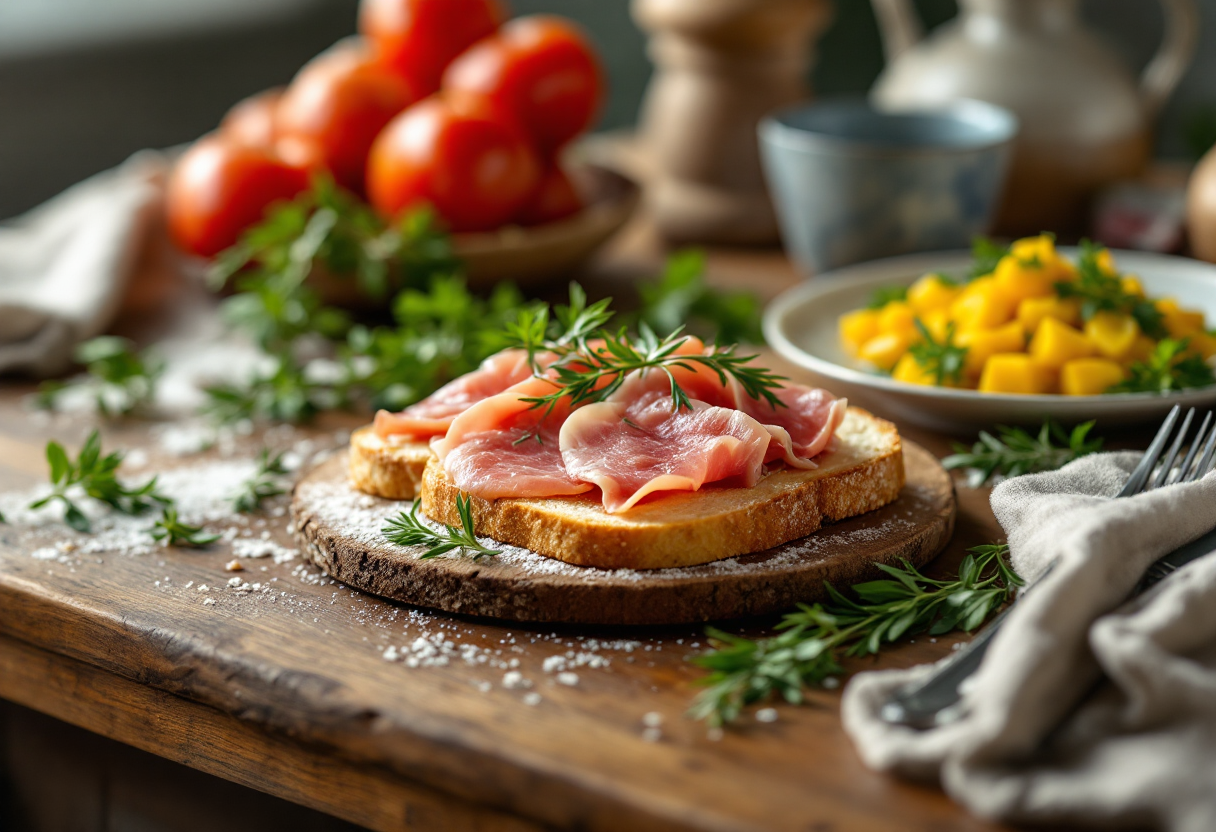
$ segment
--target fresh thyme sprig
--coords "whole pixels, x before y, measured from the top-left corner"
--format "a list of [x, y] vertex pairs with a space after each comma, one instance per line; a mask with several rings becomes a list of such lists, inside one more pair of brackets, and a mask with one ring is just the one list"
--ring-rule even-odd
[[600, 330], [598, 343], [582, 338], [574, 347], [562, 351], [560, 359], [550, 368], [555, 389], [551, 394], [521, 399], [548, 414], [564, 398], [572, 406], [606, 399], [620, 387], [630, 372], [653, 369], [665, 373], [669, 381], [673, 410], [691, 407], [691, 400], [672, 372], [674, 366], [694, 371], [696, 364], [715, 372], [723, 386], [733, 378], [749, 397], [765, 400], [774, 407], [785, 406], [774, 392], [785, 378], [752, 363], [756, 355], [738, 355], [736, 344], [705, 353], [683, 354], [676, 351], [689, 339], [679, 329], [661, 339], [646, 324], [641, 324], [639, 334], [631, 338], [623, 328], [615, 333]]
[[1166, 338], [1158, 342], [1146, 360], [1134, 362], [1128, 367], [1128, 378], [1108, 389], [1108, 392], [1140, 392], [1163, 393], [1216, 385], [1216, 374], [1211, 366], [1199, 355], [1186, 353], [1189, 339], [1172, 339]]
[[454, 550], [471, 552], [475, 560], [500, 553], [481, 544], [475, 535], [471, 506], [471, 498], [459, 493], [456, 498], [457, 511], [461, 521], [461, 527], [445, 526], [441, 533], [424, 524], [418, 517], [419, 501], [415, 501], [409, 513], [402, 511], [395, 517], [388, 520], [382, 530], [384, 537], [393, 543], [404, 546], [414, 546], [419, 545], [427, 547], [417, 558], [428, 559], [442, 556]]
[[914, 322], [923, 339], [909, 348], [909, 352], [918, 365], [927, 373], [932, 375], [937, 386], [942, 386], [950, 382], [957, 383], [961, 381], [968, 351], [967, 347], [960, 346], [954, 343], [955, 329], [954, 321], [946, 324], [945, 338], [937, 340], [921, 320], [917, 317]]
[[905, 636], [925, 632], [936, 636], [958, 629], [969, 632], [980, 626], [991, 613], [1011, 598], [1022, 582], [1006, 562], [1008, 547], [1002, 543], [971, 548], [954, 579], [932, 580], [905, 561], [903, 568], [878, 564], [891, 578], [852, 585], [852, 599], [826, 583], [830, 598], [825, 604], [800, 605], [798, 611], [786, 615], [777, 627], [781, 634], [756, 641], [708, 629], [713, 649], [692, 659], [693, 663], [711, 672], [701, 682], [706, 688], [693, 702], [688, 715], [718, 726], [734, 721], [746, 706], [778, 695], [794, 705], [803, 701], [803, 689], [844, 671], [839, 658], [869, 655]]
[[162, 511], [162, 515], [148, 531], [155, 540], [169, 546], [196, 548], [204, 547], [220, 539], [220, 534], [206, 533], [202, 527], [189, 525], [180, 520], [176, 508], [166, 505]]
[[86, 367], [86, 374], [83, 378], [47, 382], [42, 385], [37, 396], [37, 405], [44, 409], [55, 409], [61, 405], [70, 392], [79, 391], [92, 398], [97, 412], [106, 417], [127, 415], [148, 405], [154, 399], [157, 383], [164, 370], [164, 363], [152, 353], [139, 353], [129, 339], [112, 336], [103, 336], [80, 343], [75, 352], [75, 360]]
[[54, 500], [62, 503], [65, 510], [65, 522], [75, 530], [86, 533], [91, 530], [90, 521], [69, 494], [69, 489], [78, 486], [90, 497], [105, 503], [121, 513], [132, 515], [142, 514], [155, 504], [163, 506], [170, 505], [172, 501], [156, 491], [157, 481], [156, 477], [139, 486], [128, 487], [118, 480], [116, 473], [123, 460], [123, 453], [116, 451], [102, 457], [100, 434], [95, 429], [89, 436], [74, 462], [69, 459], [62, 445], [54, 441], [47, 442], [46, 452], [53, 489], [51, 494], [30, 504], [29, 509], [38, 510]]
[[1163, 322], [1163, 316], [1152, 301], [1127, 291], [1120, 275], [1107, 273], [1102, 267], [1099, 258], [1105, 248], [1088, 240], [1081, 240], [1077, 264], [1079, 277], [1074, 281], [1059, 281], [1054, 286], [1061, 298], [1075, 298], [1080, 300], [1082, 318], [1087, 321], [1100, 311], [1118, 312], [1131, 315], [1146, 335], [1155, 339], [1165, 338], [1168, 334]]
[[1035, 436], [1020, 428], [1001, 426], [996, 427], [997, 436], [981, 430], [978, 441], [971, 447], [955, 443], [956, 453], [941, 460], [947, 470], [966, 468], [968, 486], [977, 488], [985, 484], [995, 475], [1013, 477], [1029, 473], [1054, 470], [1080, 457], [1100, 451], [1103, 445], [1102, 437], [1087, 437], [1095, 423], [1091, 421], [1078, 425], [1070, 432], [1048, 419]]
[[253, 476], [242, 483], [240, 490], [233, 499], [233, 509], [239, 513], [247, 513], [257, 510], [265, 499], [284, 494], [285, 490], [278, 479], [289, 472], [283, 462], [283, 452], [271, 456], [269, 449], [264, 448], [259, 455], [257, 468]]

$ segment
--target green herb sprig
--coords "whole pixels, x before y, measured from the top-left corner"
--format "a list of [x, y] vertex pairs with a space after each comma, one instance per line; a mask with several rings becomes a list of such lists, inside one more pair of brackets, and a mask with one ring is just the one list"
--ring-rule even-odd
[[257, 468], [253, 476], [245, 481], [233, 500], [233, 509], [239, 513], [249, 513], [259, 509], [263, 500], [286, 493], [279, 479], [289, 473], [283, 461], [283, 452], [271, 456], [269, 449], [264, 448], [259, 455]]
[[1164, 393], [1216, 385], [1216, 374], [1211, 366], [1199, 355], [1186, 353], [1189, 339], [1172, 339], [1166, 338], [1158, 342], [1146, 360], [1134, 362], [1128, 367], [1128, 377], [1110, 388], [1107, 392], [1137, 392]]
[[53, 489], [51, 494], [30, 504], [29, 509], [38, 510], [53, 501], [61, 502], [65, 510], [65, 522], [75, 530], [85, 533], [91, 532], [91, 522], [69, 494], [69, 489], [79, 486], [87, 496], [105, 503], [123, 514], [140, 515], [155, 505], [166, 506], [172, 504], [170, 499], [158, 493], [156, 476], [139, 486], [127, 487], [117, 477], [117, 470], [123, 461], [123, 453], [118, 450], [102, 457], [100, 433], [94, 430], [89, 436], [75, 461], [70, 460], [62, 445], [54, 441], [47, 442], [46, 452]]
[[713, 649], [692, 659], [693, 663], [711, 672], [700, 683], [707, 688], [694, 699], [689, 715], [718, 726], [735, 721], [744, 707], [776, 695], [795, 705], [803, 700], [803, 689], [844, 671], [840, 658], [870, 655], [903, 637], [923, 633], [939, 635], [958, 629], [969, 632], [980, 626], [993, 612], [1010, 599], [1022, 582], [1007, 563], [1008, 545], [998, 544], [970, 548], [955, 578], [939, 580], [929, 578], [905, 561], [903, 568], [877, 564], [890, 578], [852, 585], [850, 598], [826, 583], [830, 600], [824, 604], [802, 605], [776, 625], [781, 634], [756, 641], [709, 629]]
[[220, 539], [220, 534], [206, 533], [202, 527], [189, 525], [180, 520], [176, 508], [166, 505], [162, 511], [162, 515], [149, 530], [152, 538], [169, 546], [196, 548], [204, 547]]
[[1133, 317], [1145, 334], [1155, 339], [1165, 338], [1168, 334], [1163, 322], [1163, 316], [1152, 301], [1129, 292], [1125, 289], [1120, 275], [1107, 273], [1100, 265], [1099, 257], [1105, 248], [1088, 240], [1082, 240], [1077, 264], [1079, 277], [1074, 281], [1061, 281], [1054, 284], [1059, 297], [1080, 299], [1082, 319], [1089, 320], [1100, 311], [1106, 311], [1127, 314]]
[[906, 286], [892, 285], [877, 288], [872, 294], [866, 308], [872, 310], [880, 310], [888, 304], [894, 302], [906, 301], [908, 290]]
[[972, 242], [972, 265], [968, 277], [972, 280], [992, 274], [1001, 260], [1010, 253], [1010, 246], [997, 243], [988, 238], [981, 236], [976, 236]]
[[164, 362], [151, 353], [138, 351], [129, 339], [112, 336], [102, 336], [81, 343], [76, 349], [74, 359], [86, 367], [86, 375], [79, 379], [46, 382], [41, 386], [36, 401], [39, 408], [55, 410], [70, 391], [82, 389], [92, 397], [97, 412], [106, 417], [123, 416], [144, 408], [154, 400], [157, 384], [164, 371]]
[[918, 317], [914, 322], [923, 340], [911, 346], [908, 351], [919, 366], [926, 372], [932, 375], [937, 386], [961, 382], [969, 348], [954, 344], [955, 330], [954, 322], [947, 323], [944, 339], [937, 340], [923, 322]]
[[418, 559], [429, 559], [442, 556], [456, 549], [471, 553], [475, 560], [501, 553], [497, 550], [491, 549], [480, 543], [475, 534], [471, 506], [471, 498], [459, 493], [456, 498], [456, 507], [461, 523], [460, 527], [444, 526], [441, 533], [424, 524], [418, 517], [419, 501], [415, 501], [409, 513], [402, 511], [395, 517], [388, 520], [382, 530], [383, 536], [391, 542], [403, 546], [426, 546], [425, 550], [418, 555]]
[[971, 447], [956, 443], [955, 452], [941, 461], [947, 470], [967, 469], [967, 482], [970, 487], [979, 488], [996, 476], [1015, 477], [1023, 474], [1054, 470], [1080, 457], [1100, 451], [1104, 440], [1099, 437], [1089, 438], [1089, 433], [1095, 424], [1092, 420], [1078, 425], [1070, 432], [1049, 419], [1042, 425], [1037, 434], [1032, 434], [1020, 428], [1003, 426], [996, 427], [997, 437], [986, 431], [981, 431], [977, 442]]

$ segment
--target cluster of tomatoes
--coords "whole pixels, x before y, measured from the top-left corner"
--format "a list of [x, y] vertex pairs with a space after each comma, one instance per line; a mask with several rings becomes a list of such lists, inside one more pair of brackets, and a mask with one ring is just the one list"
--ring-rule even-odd
[[259, 221], [271, 203], [292, 198], [309, 187], [312, 175], [325, 171], [341, 186], [364, 197], [387, 219], [427, 203], [453, 232], [488, 231], [509, 223], [531, 225], [554, 221], [580, 209], [579, 197], [558, 162], [559, 149], [591, 125], [604, 93], [601, 67], [590, 42], [571, 22], [556, 16], [526, 16], [505, 22], [500, 0], [361, 0], [358, 35], [341, 41], [306, 64], [285, 89], [269, 90], [236, 104], [215, 132], [196, 142], [179, 160], [169, 181], [167, 205], [170, 232], [185, 251], [209, 257], [234, 244], [243, 230]]

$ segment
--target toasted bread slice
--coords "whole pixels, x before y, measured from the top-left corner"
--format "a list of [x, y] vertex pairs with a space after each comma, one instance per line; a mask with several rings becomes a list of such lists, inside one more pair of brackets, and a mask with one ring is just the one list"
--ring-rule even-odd
[[432, 455], [427, 441], [398, 437], [380, 438], [370, 425], [354, 431], [351, 437], [349, 463], [350, 480], [356, 489], [378, 497], [401, 500], [412, 500], [418, 495], [425, 467]]
[[[780, 469], [749, 488], [707, 486], [696, 492], [671, 492], [645, 500], [622, 514], [606, 514], [596, 492], [571, 497], [486, 500], [471, 498], [476, 533], [576, 565], [606, 568], [653, 569], [694, 565], [764, 550], [813, 533], [825, 524], [874, 510], [895, 500], [905, 481], [900, 437], [894, 425], [858, 408], [850, 408], [829, 452], [817, 457], [817, 470]], [[421, 510], [427, 517], [451, 525], [460, 525], [455, 502], [459, 491], [448, 479], [442, 465], [433, 457], [424, 470], [421, 492]]]

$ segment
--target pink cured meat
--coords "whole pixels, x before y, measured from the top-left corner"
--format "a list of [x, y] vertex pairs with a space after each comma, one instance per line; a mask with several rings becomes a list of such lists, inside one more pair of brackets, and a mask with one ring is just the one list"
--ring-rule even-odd
[[[421, 439], [444, 435], [455, 417], [476, 403], [501, 392], [531, 376], [532, 372], [524, 350], [514, 349], [500, 352], [486, 359], [478, 369], [455, 379], [437, 390], [428, 397], [398, 413], [381, 410], [375, 415], [374, 430], [382, 438], [392, 435]], [[544, 367], [554, 359], [550, 354], [538, 355], [538, 362]]]
[[753, 486], [760, 478], [772, 435], [763, 425], [740, 411], [693, 400], [691, 407], [674, 412], [664, 374], [647, 374], [652, 389], [645, 392], [631, 391], [631, 400], [619, 399], [588, 405], [575, 411], [562, 426], [559, 439], [562, 459], [570, 476], [600, 486], [603, 506], [609, 514], [625, 511], [649, 494], [665, 491], [698, 491], [704, 483], [734, 478], [745, 486]]
[[777, 398], [785, 403], [786, 407], [775, 407], [767, 401], [750, 398], [736, 383], [734, 387], [735, 406], [767, 426], [783, 430], [790, 441], [786, 447], [775, 430], [773, 435], [783, 446], [783, 456], [788, 463], [803, 467], [792, 460], [810, 460], [825, 451], [844, 418], [847, 408], [847, 400], [837, 398], [826, 390], [785, 382], [776, 392]]
[[592, 485], [573, 479], [565, 469], [559, 446], [559, 431], [570, 409], [561, 404], [547, 415], [521, 398], [547, 395], [557, 389], [553, 383], [543, 378], [530, 377], [506, 390], [476, 403], [453, 420], [445, 436], [431, 443], [450, 480], [462, 491], [486, 499], [563, 496], [582, 493], [591, 489]]

